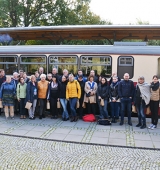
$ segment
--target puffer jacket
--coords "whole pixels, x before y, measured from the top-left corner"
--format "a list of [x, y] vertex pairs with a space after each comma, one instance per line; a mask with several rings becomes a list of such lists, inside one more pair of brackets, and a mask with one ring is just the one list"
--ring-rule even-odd
[[103, 85], [101, 84], [98, 86], [97, 93], [98, 98], [99, 96], [103, 99], [108, 99], [108, 97], [109, 87], [107, 83], [106, 83]]
[[80, 99], [81, 95], [81, 88], [77, 80], [72, 81], [74, 82], [69, 82], [67, 83], [66, 92], [66, 99], [72, 98], [76, 98]]
[[154, 92], [151, 88], [151, 100], [154, 101], [159, 101], [160, 99], [160, 88], [159, 88], [155, 91]]
[[42, 99], [46, 99], [48, 91], [49, 82], [45, 80], [44, 82], [40, 81], [38, 83], [38, 98]]
[[119, 99], [118, 92], [118, 83], [114, 86], [113, 86], [112, 82], [109, 88], [109, 97], [112, 101], [114, 97], [117, 101]]

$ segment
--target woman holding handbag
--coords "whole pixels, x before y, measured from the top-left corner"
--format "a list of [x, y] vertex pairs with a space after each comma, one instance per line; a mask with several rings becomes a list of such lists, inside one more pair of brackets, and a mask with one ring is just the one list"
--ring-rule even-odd
[[37, 78], [33, 75], [31, 75], [30, 80], [27, 85], [27, 93], [26, 100], [27, 102], [31, 102], [32, 104], [31, 108], [28, 110], [29, 115], [29, 119], [34, 120], [35, 118], [34, 114], [37, 102], [38, 94], [38, 89], [36, 79]]
[[52, 78], [52, 80], [50, 84], [49, 85], [48, 93], [47, 98], [48, 101], [49, 99], [50, 103], [50, 107], [52, 116], [51, 119], [56, 119], [58, 118], [57, 109], [57, 102], [59, 99], [60, 88], [60, 84], [57, 78], [57, 76], [53, 75]]
[[150, 84], [151, 92], [150, 104], [151, 114], [151, 124], [148, 128], [153, 130], [154, 129], [157, 127], [158, 121], [158, 114], [159, 108], [160, 92], [160, 84], [158, 78], [158, 76], [154, 75], [152, 81], [151, 86]]
[[[107, 81], [103, 76], [101, 79], [101, 83], [99, 84], [97, 92], [98, 102], [100, 112], [100, 116], [98, 117], [101, 119], [107, 119], [108, 117], [107, 105], [108, 103], [108, 94], [109, 90], [108, 90], [109, 88], [107, 82]], [[103, 100], [103, 105], [102, 103]]]
[[97, 83], [92, 80], [94, 80], [94, 76], [90, 75], [88, 78], [88, 80], [85, 84], [84, 92], [85, 91], [84, 97], [84, 101], [87, 105], [88, 114], [89, 113], [93, 113], [95, 116], [96, 112], [95, 114], [96, 109], [95, 105], [96, 101], [97, 85]]
[[25, 82], [23, 77], [22, 76], [19, 80], [19, 83], [17, 85], [17, 91], [16, 89], [17, 93], [17, 100], [19, 101], [20, 105], [20, 116], [21, 114], [20, 118], [22, 119], [26, 119], [26, 111], [25, 106], [26, 102], [25, 98], [26, 100], [26, 94], [27, 84]]
[[11, 80], [11, 76], [6, 76], [6, 82], [2, 83], [0, 91], [0, 100], [2, 100], [2, 103], [4, 107], [4, 110], [6, 118], [7, 120], [9, 117], [9, 110], [10, 108], [10, 113], [11, 119], [14, 119], [14, 101], [16, 93], [16, 90], [15, 85]]

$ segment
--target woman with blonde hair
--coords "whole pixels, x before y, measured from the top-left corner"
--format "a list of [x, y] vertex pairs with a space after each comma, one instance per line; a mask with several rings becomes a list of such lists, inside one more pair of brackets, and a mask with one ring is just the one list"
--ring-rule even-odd
[[70, 74], [69, 77], [69, 82], [67, 83], [66, 92], [66, 99], [69, 100], [70, 107], [71, 111], [72, 117], [70, 121], [73, 122], [73, 121], [77, 121], [78, 119], [76, 111], [76, 104], [78, 99], [80, 99], [81, 95], [81, 88], [77, 80], [74, 80], [74, 78], [73, 74]]
[[38, 95], [38, 89], [35, 75], [31, 75], [30, 80], [27, 85], [27, 92], [26, 101], [31, 102], [32, 104], [31, 108], [28, 110], [29, 115], [29, 119], [34, 120], [35, 118], [34, 114], [36, 106]]
[[15, 85], [11, 80], [11, 76], [7, 76], [6, 78], [6, 82], [3, 83], [0, 90], [0, 100], [2, 100], [2, 105], [3, 103], [6, 119], [10, 118], [9, 117], [9, 110], [10, 108], [10, 113], [11, 119], [14, 119], [14, 101], [16, 93], [16, 89]]

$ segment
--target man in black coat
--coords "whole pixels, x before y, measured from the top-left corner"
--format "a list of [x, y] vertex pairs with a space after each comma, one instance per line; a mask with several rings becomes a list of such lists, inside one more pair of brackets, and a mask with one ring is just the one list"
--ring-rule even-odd
[[130, 74], [126, 73], [124, 75], [124, 80], [120, 81], [118, 85], [118, 94], [121, 100], [121, 118], [120, 125], [123, 125], [124, 121], [124, 116], [126, 111], [127, 111], [128, 117], [128, 123], [131, 127], [132, 126], [131, 117], [131, 111], [132, 99], [134, 95], [134, 85], [133, 81], [129, 80], [129, 75]]

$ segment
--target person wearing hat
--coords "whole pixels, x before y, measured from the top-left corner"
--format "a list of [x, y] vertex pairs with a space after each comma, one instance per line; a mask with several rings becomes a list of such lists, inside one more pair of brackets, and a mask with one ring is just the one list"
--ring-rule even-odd
[[78, 78], [78, 80], [77, 80], [80, 85], [81, 89], [81, 96], [79, 100], [79, 109], [78, 107], [77, 111], [79, 118], [82, 118], [83, 116], [83, 106], [82, 108], [84, 97], [84, 92], [85, 82], [83, 78], [83, 75], [79, 75]]
[[60, 84], [57, 78], [57, 76], [53, 75], [52, 76], [52, 80], [50, 84], [49, 85], [48, 93], [47, 98], [47, 100], [51, 101], [50, 102], [51, 112], [52, 116], [51, 119], [56, 119], [58, 118], [57, 109], [57, 101], [59, 100], [60, 88]]

